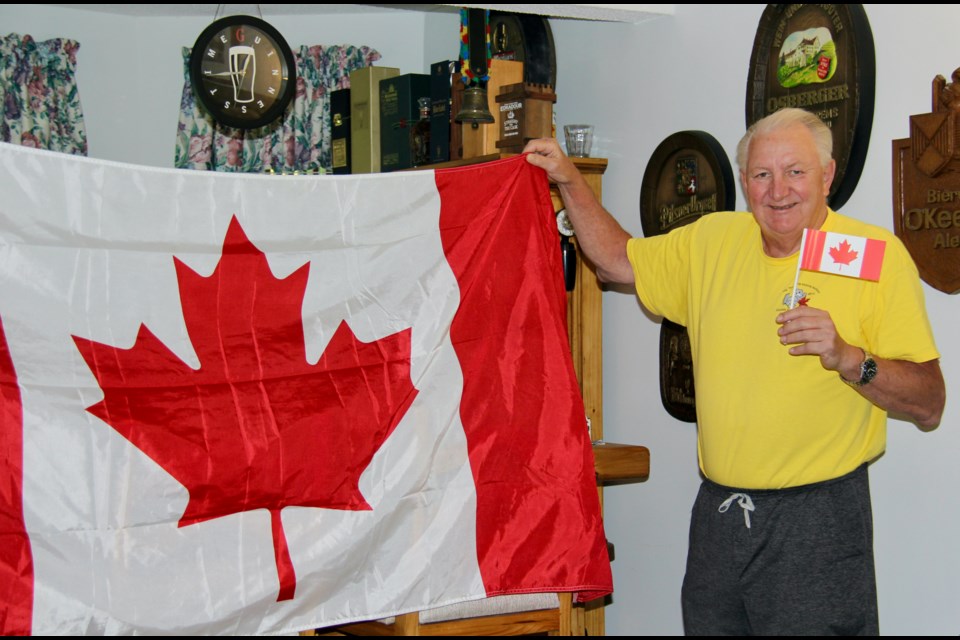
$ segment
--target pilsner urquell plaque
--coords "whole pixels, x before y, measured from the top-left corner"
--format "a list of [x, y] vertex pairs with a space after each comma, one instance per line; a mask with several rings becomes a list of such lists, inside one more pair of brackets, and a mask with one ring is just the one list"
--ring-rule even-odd
[[[735, 205], [735, 184], [730, 163], [722, 147], [712, 135], [702, 131], [682, 131], [669, 136], [657, 147], [646, 167], [641, 186], [640, 210], [643, 233], [647, 237], [663, 234], [692, 222], [704, 215], [716, 211], [733, 209]], [[660, 387], [663, 406], [672, 417], [689, 422], [696, 422], [696, 412], [692, 358], [689, 337], [685, 327], [665, 319], [661, 323], [660, 352]]]

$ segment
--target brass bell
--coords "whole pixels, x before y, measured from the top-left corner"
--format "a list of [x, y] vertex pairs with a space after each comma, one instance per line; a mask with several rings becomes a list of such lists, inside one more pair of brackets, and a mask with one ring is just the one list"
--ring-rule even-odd
[[489, 111], [487, 93], [486, 88], [478, 85], [472, 85], [464, 90], [462, 108], [455, 118], [456, 122], [472, 123], [475, 128], [480, 124], [486, 124], [495, 122], [494, 115]]

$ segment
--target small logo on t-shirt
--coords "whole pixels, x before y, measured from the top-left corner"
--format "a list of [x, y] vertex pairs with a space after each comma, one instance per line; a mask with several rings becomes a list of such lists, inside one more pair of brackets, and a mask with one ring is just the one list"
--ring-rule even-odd
[[793, 308], [799, 306], [807, 306], [810, 302], [812, 298], [819, 294], [818, 288], [805, 283], [798, 283], [795, 293], [792, 285], [782, 290], [781, 306], [777, 311]]
[[784, 295], [782, 302], [782, 304], [788, 308], [792, 308], [798, 306], [805, 306], [808, 304], [809, 300], [804, 290], [798, 288], [795, 293], [791, 290]]

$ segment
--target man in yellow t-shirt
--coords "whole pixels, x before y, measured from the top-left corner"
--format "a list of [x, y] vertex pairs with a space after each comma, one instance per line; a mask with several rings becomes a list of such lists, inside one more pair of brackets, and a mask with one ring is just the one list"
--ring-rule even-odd
[[[692, 349], [697, 401], [699, 462], [705, 479], [693, 509], [687, 567], [682, 594], [685, 630], [689, 634], [878, 634], [869, 488], [865, 465], [884, 451], [888, 410], [928, 427], [939, 424], [946, 394], [916, 268], [903, 246], [891, 232], [832, 212], [825, 203], [835, 173], [830, 130], [815, 116], [801, 109], [784, 109], [752, 125], [738, 146], [739, 171], [751, 212], [716, 212], [666, 235], [647, 239], [631, 238], [603, 207], [553, 139], [528, 143], [528, 161], [545, 169], [558, 186], [579, 242], [603, 280], [634, 284], [642, 303], [653, 312], [687, 326]], [[802, 272], [794, 298], [794, 277], [805, 227], [886, 241], [880, 280], [875, 282], [822, 273]]]

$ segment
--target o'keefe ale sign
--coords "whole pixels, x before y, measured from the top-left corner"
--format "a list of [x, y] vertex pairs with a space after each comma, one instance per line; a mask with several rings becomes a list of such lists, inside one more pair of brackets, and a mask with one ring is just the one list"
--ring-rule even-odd
[[954, 293], [960, 291], [960, 146], [957, 139], [957, 120], [960, 113], [960, 68], [952, 74], [952, 84], [939, 74], [933, 81], [932, 113], [910, 116], [910, 139], [893, 140], [894, 194], [894, 230], [910, 252], [924, 281], [943, 292]]

